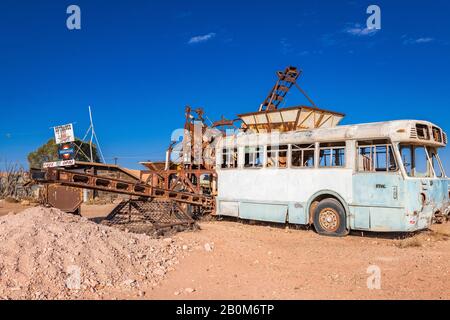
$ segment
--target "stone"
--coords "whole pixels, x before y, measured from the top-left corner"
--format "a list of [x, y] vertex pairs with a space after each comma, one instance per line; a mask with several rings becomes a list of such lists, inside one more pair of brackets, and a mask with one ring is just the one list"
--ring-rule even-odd
[[165, 275], [166, 272], [162, 269], [157, 269], [153, 272], [157, 275], [158, 275], [162, 276]]
[[186, 288], [184, 291], [187, 293], [192, 293], [196, 291], [194, 288]]
[[123, 284], [127, 286], [131, 286], [135, 284], [136, 282], [137, 281], [132, 279], [128, 279], [124, 281]]

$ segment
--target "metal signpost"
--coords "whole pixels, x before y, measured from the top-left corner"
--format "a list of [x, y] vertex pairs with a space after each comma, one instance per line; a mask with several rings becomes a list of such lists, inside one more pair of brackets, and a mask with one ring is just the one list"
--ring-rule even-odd
[[65, 125], [57, 126], [53, 128], [54, 130], [55, 142], [58, 146], [58, 157], [59, 161], [47, 162], [43, 164], [43, 168], [50, 168], [70, 166], [75, 165], [74, 154], [74, 145], [75, 137], [74, 133], [73, 124], [71, 123]]

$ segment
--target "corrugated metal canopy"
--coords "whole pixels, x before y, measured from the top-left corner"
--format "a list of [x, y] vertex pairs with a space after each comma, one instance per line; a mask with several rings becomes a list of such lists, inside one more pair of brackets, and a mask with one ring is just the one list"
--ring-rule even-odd
[[297, 107], [292, 107], [274, 110], [249, 113], [238, 115], [248, 129], [252, 129], [261, 132], [265, 132], [274, 130], [283, 131], [289, 131], [304, 130], [318, 128], [329, 128], [337, 126], [344, 117], [345, 115], [341, 113], [305, 106], [295, 106]]

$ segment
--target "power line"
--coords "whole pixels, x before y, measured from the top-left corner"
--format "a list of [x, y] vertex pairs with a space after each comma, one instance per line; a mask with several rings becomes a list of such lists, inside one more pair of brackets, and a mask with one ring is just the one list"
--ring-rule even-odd
[[117, 158], [124, 159], [139, 159], [148, 158], [161, 157], [161, 153], [157, 155], [132, 155], [122, 156], [118, 155], [111, 157], [107, 157], [104, 159], [113, 159]]

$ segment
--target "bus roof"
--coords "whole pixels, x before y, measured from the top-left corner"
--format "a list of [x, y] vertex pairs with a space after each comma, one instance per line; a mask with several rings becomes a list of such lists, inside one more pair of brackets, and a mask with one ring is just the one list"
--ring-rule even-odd
[[240, 132], [234, 135], [227, 136], [219, 143], [218, 148], [225, 144], [252, 145], [298, 143], [296, 144], [319, 142], [335, 142], [349, 140], [374, 140], [389, 139], [393, 142], [400, 142], [433, 146], [440, 147], [445, 147], [447, 143], [447, 136], [440, 128], [431, 122], [419, 120], [396, 120], [390, 121], [337, 126], [330, 128], [321, 128], [283, 132], [261, 132], [257, 133], [253, 131]]

